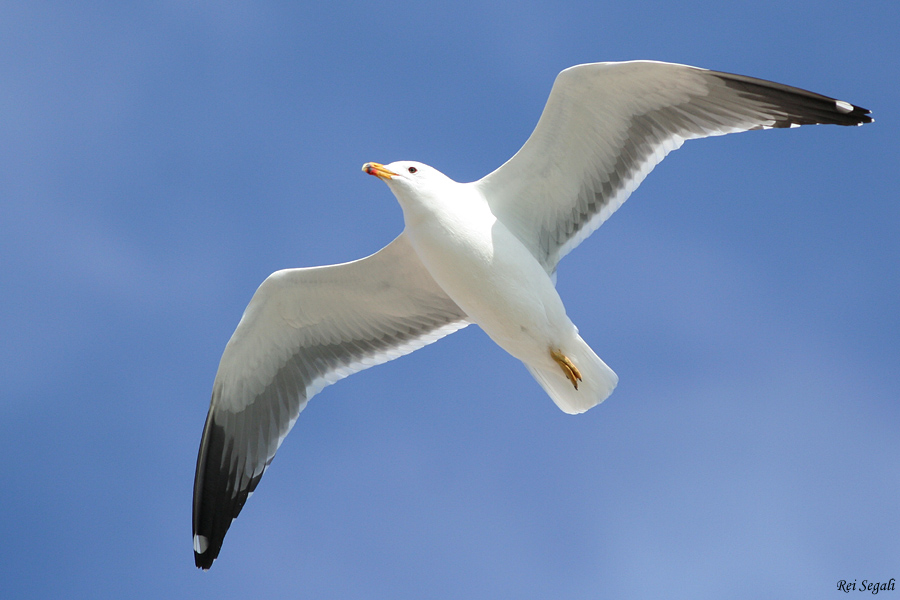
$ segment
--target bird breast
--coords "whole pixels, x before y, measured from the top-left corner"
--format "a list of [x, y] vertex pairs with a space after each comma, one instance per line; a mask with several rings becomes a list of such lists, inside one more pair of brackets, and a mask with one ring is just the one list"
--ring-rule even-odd
[[[563, 304], [550, 278], [532, 254], [510, 230], [491, 213], [486, 203], [482, 201], [481, 206], [465, 206], [463, 210], [441, 210], [407, 225], [406, 231], [412, 245], [425, 267], [450, 298], [500, 346], [522, 361], [537, 353], [545, 354], [548, 344], [559, 343], [554, 338], [574, 327], [566, 316]], [[444, 206], [460, 207], [460, 203], [448, 203]]]

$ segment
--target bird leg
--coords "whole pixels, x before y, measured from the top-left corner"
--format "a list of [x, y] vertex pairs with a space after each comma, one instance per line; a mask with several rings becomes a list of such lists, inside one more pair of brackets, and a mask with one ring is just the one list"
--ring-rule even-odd
[[558, 349], [551, 349], [550, 352], [551, 357], [558, 363], [566, 376], [573, 385], [576, 390], [578, 389], [578, 381], [583, 380], [579, 370], [570, 359], [566, 356]]

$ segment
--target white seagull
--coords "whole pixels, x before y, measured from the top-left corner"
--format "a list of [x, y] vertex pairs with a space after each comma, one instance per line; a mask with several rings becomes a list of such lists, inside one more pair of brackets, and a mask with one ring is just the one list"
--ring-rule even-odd
[[268, 277], [256, 291], [224, 351], [215, 379], [196, 468], [193, 504], [193, 537], [196, 566], [207, 570], [218, 555], [226, 533], [310, 398], [324, 387], [358, 371], [400, 357], [475, 322], [501, 347], [523, 363], [556, 404], [566, 413], [582, 413], [606, 399], [617, 384], [617, 376], [580, 337], [555, 288], [556, 264], [615, 212], [667, 153], [680, 147], [685, 140], [751, 130], [816, 124], [859, 125], [873, 121], [867, 110], [839, 100], [768, 81], [681, 65], [647, 61], [577, 65], [559, 73], [535, 130], [517, 154], [492, 173], [473, 183], [457, 183], [433, 168], [417, 162], [366, 163], [362, 170], [385, 181], [402, 207], [406, 229], [385, 248], [366, 258], [338, 265], [281, 270]]

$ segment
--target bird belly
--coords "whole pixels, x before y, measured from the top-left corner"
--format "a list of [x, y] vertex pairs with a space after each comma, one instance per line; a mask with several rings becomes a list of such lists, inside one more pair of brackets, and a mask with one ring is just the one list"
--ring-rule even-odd
[[475, 222], [469, 218], [463, 223], [448, 223], [437, 220], [418, 224], [417, 231], [408, 231], [411, 243], [431, 275], [453, 301], [499, 345], [515, 357], [529, 364], [552, 364], [548, 347], [563, 348], [577, 335], [577, 330], [566, 315], [564, 306], [549, 276], [527, 248], [499, 221], [491, 217]]

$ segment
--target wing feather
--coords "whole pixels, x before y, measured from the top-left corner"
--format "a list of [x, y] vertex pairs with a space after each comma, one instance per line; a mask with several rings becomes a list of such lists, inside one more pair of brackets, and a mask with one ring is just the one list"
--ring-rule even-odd
[[280, 271], [267, 278], [256, 292], [222, 356], [213, 387], [211, 403], [200, 446], [195, 477], [193, 513], [195, 561], [198, 567], [209, 568], [216, 558], [228, 528], [258, 484], [275, 453], [310, 398], [322, 388], [357, 371], [397, 358], [467, 325], [466, 315], [448, 298], [423, 267], [403, 234], [373, 256], [340, 265]]
[[758, 129], [816, 124], [858, 125], [872, 121], [868, 110], [812, 92], [759, 79], [674, 64], [649, 61], [585, 64], [566, 69], [558, 76], [536, 128], [524, 146], [505, 164], [476, 183], [488, 200], [494, 213], [527, 245], [550, 273], [554, 271], [559, 261], [615, 212], [650, 172], [669, 152], [680, 147], [685, 140]]

